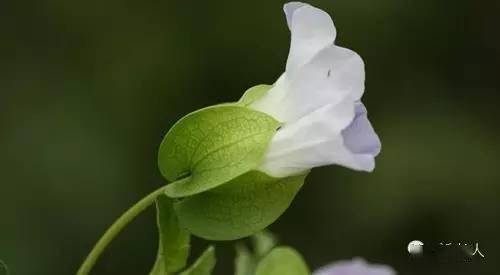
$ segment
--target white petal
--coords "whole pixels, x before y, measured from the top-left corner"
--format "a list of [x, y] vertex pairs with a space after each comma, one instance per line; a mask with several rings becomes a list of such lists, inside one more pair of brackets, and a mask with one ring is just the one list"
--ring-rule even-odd
[[265, 96], [254, 103], [251, 107], [264, 112], [283, 122], [288, 122], [296, 120], [328, 104], [335, 105], [348, 97], [359, 100], [363, 94], [365, 77], [364, 64], [360, 56], [348, 49], [332, 45], [322, 50], [308, 63], [301, 68], [293, 78], [287, 72], [283, 75], [272, 90]]
[[287, 98], [286, 81], [286, 77], [284, 73], [274, 84], [272, 88], [261, 98], [251, 103], [249, 106], [251, 108], [265, 113], [282, 122], [284, 122], [283, 118], [286, 118], [287, 109], [283, 102], [287, 101], [286, 96]]
[[293, 15], [295, 11], [299, 8], [306, 6], [309, 6], [309, 4], [300, 2], [290, 2], [285, 4], [284, 3], [283, 9], [285, 13], [288, 26], [290, 30], [292, 29], [292, 25]]
[[343, 142], [342, 132], [352, 121], [354, 117], [354, 102], [351, 100], [346, 100], [336, 105], [328, 105], [293, 123], [287, 125], [278, 131], [272, 140], [262, 164], [259, 170], [276, 177], [281, 177], [299, 174], [312, 168], [325, 165], [334, 164], [344, 165], [356, 169], [362, 169], [371, 163], [362, 158], [358, 159], [346, 148]]
[[288, 74], [293, 75], [303, 65], [309, 61], [322, 49], [329, 45], [333, 44], [336, 36], [336, 31], [332, 20], [328, 14], [324, 11], [304, 3], [296, 2], [292, 2], [284, 5], [284, 9], [289, 27], [291, 32], [291, 43], [289, 55], [286, 68]]
[[365, 78], [364, 63], [360, 56], [353, 51], [348, 49], [333, 45], [322, 50], [307, 64], [302, 68], [294, 78], [290, 79], [287, 105], [289, 109], [289, 113], [293, 113], [295, 117], [300, 117], [314, 110], [327, 104], [336, 104], [348, 97], [359, 100], [364, 92], [364, 84]]
[[331, 264], [320, 269], [314, 272], [313, 275], [396, 275], [396, 273], [391, 267], [383, 265], [373, 264], [367, 264], [364, 260], [356, 259], [352, 261], [343, 261]]

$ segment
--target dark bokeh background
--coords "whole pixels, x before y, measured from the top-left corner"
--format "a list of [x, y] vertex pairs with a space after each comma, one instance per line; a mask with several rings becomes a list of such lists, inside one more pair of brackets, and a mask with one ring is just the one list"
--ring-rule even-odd
[[[156, 167], [156, 152], [162, 137], [173, 123], [186, 113], [207, 105], [238, 99], [245, 89], [258, 83], [272, 83], [283, 71], [289, 44], [289, 34], [282, 11], [283, 1], [173, 1], [66, 1], [62, 0], [26, 1], [0, 1], [0, 258], [8, 264], [13, 274], [72, 274], [96, 240], [116, 217], [141, 197], [164, 183]], [[315, 169], [291, 207], [271, 228], [283, 242], [299, 249], [313, 268], [331, 261], [361, 256], [371, 261], [390, 264], [402, 274], [498, 274], [500, 254], [500, 185], [499, 69], [500, 65], [500, 1], [430, 0], [330, 0], [310, 2], [333, 14], [338, 31], [338, 44], [356, 50], [366, 61], [367, 87], [364, 100], [370, 112], [370, 117], [383, 142], [383, 150], [373, 174], [359, 173], [337, 167]], [[94, 274], [144, 274], [149, 270], [156, 252], [154, 213], [150, 210], [125, 231], [112, 245], [99, 263]], [[486, 257], [467, 264], [458, 257], [440, 256], [440, 241], [478, 243]], [[232, 243], [218, 243], [218, 274], [230, 274], [232, 265]], [[410, 259], [405, 246], [414, 238], [425, 242], [426, 254], [422, 259]], [[206, 244], [196, 240], [194, 254]]]

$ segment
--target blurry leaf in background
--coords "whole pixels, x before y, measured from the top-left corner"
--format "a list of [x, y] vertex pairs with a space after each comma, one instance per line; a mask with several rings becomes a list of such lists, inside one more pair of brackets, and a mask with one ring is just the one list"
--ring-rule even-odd
[[1, 274], [10, 275], [10, 271], [7, 265], [4, 261], [0, 259], [0, 271], [3, 273], [0, 273]]
[[275, 275], [279, 274], [294, 275], [309, 275], [310, 271], [301, 255], [293, 249], [288, 247], [276, 247], [260, 261], [257, 267], [255, 275]]
[[254, 275], [257, 264], [264, 256], [276, 246], [277, 242], [275, 236], [269, 230], [264, 230], [255, 234], [250, 237], [253, 247], [252, 253], [243, 243], [236, 244], [235, 271], [236, 275]]
[[262, 231], [257, 233], [251, 236], [251, 239], [253, 244], [255, 256], [258, 258], [262, 258], [263, 257], [276, 246], [278, 242], [276, 237], [273, 233], [268, 230], [264, 230]]
[[196, 261], [193, 265], [186, 270], [179, 274], [182, 275], [208, 275], [212, 274], [213, 268], [214, 270], [216, 260], [215, 257], [215, 251], [213, 247], [208, 247], [203, 253]]
[[189, 255], [190, 245], [190, 233], [179, 225], [173, 206], [173, 200], [164, 195], [162, 195], [157, 198], [156, 206], [157, 214], [157, 221], [159, 236], [159, 241], [158, 254], [153, 268], [150, 274], [153, 275], [164, 275], [176, 272], [185, 267]]
[[255, 270], [256, 268], [257, 262], [254, 255], [252, 254], [246, 246], [240, 243], [236, 245], [235, 270], [235, 275], [254, 275]]

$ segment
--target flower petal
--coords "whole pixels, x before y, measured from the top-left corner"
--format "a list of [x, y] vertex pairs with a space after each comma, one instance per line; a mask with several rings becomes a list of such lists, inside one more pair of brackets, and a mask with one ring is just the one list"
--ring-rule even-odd
[[292, 29], [292, 25], [293, 15], [295, 11], [299, 8], [306, 6], [309, 6], [309, 4], [300, 2], [289, 2], [285, 4], [284, 3], [283, 9], [285, 13], [288, 26], [290, 30]]
[[355, 170], [372, 171], [375, 166], [374, 158], [380, 151], [380, 142], [366, 116], [366, 110], [360, 101], [364, 91], [365, 72], [364, 63], [360, 56], [351, 50], [334, 45], [336, 31], [330, 16], [320, 9], [298, 2], [293, 2], [283, 6], [292, 35], [290, 51], [286, 71], [266, 94], [247, 107], [264, 112], [283, 123], [282, 127], [273, 138], [262, 164], [260, 170], [272, 176], [280, 177], [299, 174], [314, 167], [332, 164], [341, 165]]
[[284, 5], [284, 9], [289, 27], [291, 32], [291, 43], [289, 55], [286, 68], [287, 73], [293, 75], [301, 66], [305, 64], [322, 49], [334, 42], [336, 35], [336, 30], [332, 20], [328, 14], [324, 11], [304, 3], [296, 2], [292, 2]]
[[322, 50], [307, 64], [299, 71], [296, 77], [290, 79], [290, 83], [289, 92], [287, 96], [289, 112], [294, 114], [296, 117], [300, 117], [318, 108], [327, 104], [337, 104], [345, 98], [350, 97], [359, 100], [364, 92], [364, 84], [365, 78], [364, 63], [360, 56], [351, 50], [333, 45]]
[[286, 77], [284, 73], [273, 85], [273, 86], [265, 95], [249, 104], [248, 107], [265, 113], [273, 117], [277, 120], [281, 122], [285, 122], [284, 118], [286, 118], [287, 108], [283, 103], [287, 101], [287, 97], [286, 82]]
[[396, 273], [390, 266], [371, 264], [367, 264], [364, 260], [360, 259], [355, 259], [351, 261], [343, 261], [328, 265], [314, 272], [313, 275], [396, 275]]
[[260, 170], [272, 176], [279, 177], [294, 175], [302, 173], [314, 167], [332, 164], [339, 164], [361, 170], [367, 165], [364, 159], [359, 160], [345, 147], [341, 133], [352, 121], [354, 117], [354, 101], [347, 99], [336, 105], [328, 105], [321, 108], [293, 123], [286, 125], [276, 133], [271, 142]]
[[301, 68], [293, 78], [287, 73], [284, 74], [270, 91], [263, 97], [250, 106], [257, 110], [267, 113], [282, 122], [290, 122], [298, 119], [317, 109], [329, 104], [334, 105], [349, 97], [359, 101], [364, 91], [364, 86], [365, 74], [363, 61], [359, 55], [348, 49], [332, 45], [322, 50], [308, 63]]
[[380, 153], [381, 147], [381, 143], [379, 138], [368, 119], [367, 115], [367, 111], [362, 102], [358, 102], [355, 107], [355, 117], [351, 124], [347, 128], [343, 130], [342, 135], [344, 138], [344, 143], [347, 148], [352, 152], [356, 154], [368, 154], [376, 156]]

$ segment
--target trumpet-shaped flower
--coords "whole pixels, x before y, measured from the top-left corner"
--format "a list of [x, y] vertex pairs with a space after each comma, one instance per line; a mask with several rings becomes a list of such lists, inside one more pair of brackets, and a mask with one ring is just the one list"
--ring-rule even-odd
[[368, 264], [364, 260], [360, 259], [355, 259], [351, 261], [343, 261], [331, 264], [319, 269], [320, 270], [315, 271], [313, 275], [395, 275], [396, 273], [391, 267], [383, 265]]
[[251, 104], [250, 108], [266, 113], [282, 123], [282, 127], [277, 131], [270, 144], [259, 170], [276, 177], [282, 177], [303, 173], [314, 167], [335, 164], [362, 171], [373, 171], [375, 164], [374, 158], [380, 152], [381, 144], [367, 117], [367, 112], [361, 100], [364, 90], [365, 73], [363, 60], [354, 51], [334, 45], [336, 30], [330, 16], [324, 11], [307, 4], [298, 2], [290, 2], [283, 7], [291, 34], [291, 44], [285, 71], [270, 90], [263, 96]]
[[330, 16], [325, 12], [305, 3], [293, 2], [285, 5], [284, 9], [291, 34], [291, 45], [285, 71], [273, 86], [261, 85], [249, 89], [238, 102], [210, 106], [191, 113], [179, 120], [168, 132], [159, 148], [158, 159], [159, 169], [166, 179], [173, 182], [165, 186], [165, 193], [171, 198], [185, 198], [175, 203], [175, 210], [182, 224], [195, 235], [214, 240], [230, 240], [248, 236], [270, 225], [285, 211], [303, 184], [308, 171], [314, 167], [335, 164], [363, 171], [374, 170], [374, 159], [380, 150], [380, 142], [367, 118], [367, 112], [361, 100], [364, 90], [364, 65], [362, 60], [354, 51], [334, 45], [336, 31]]

